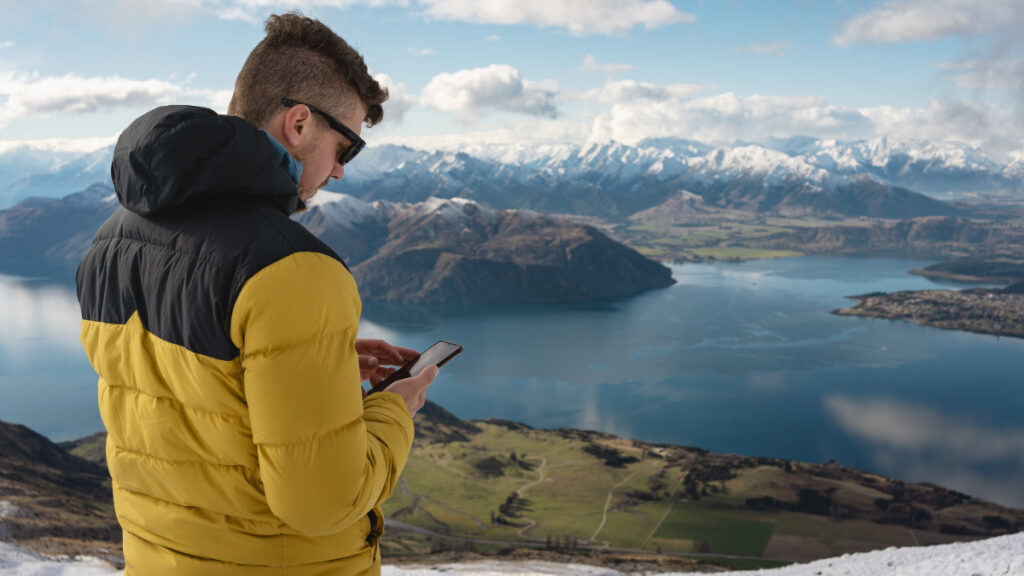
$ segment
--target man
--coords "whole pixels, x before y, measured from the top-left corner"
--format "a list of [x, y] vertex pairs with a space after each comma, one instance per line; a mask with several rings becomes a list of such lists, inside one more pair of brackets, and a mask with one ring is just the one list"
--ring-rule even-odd
[[138, 118], [118, 139], [111, 172], [122, 208], [101, 227], [76, 276], [83, 317], [81, 339], [98, 377], [99, 408], [108, 433], [106, 451], [118, 520], [123, 528], [126, 571], [129, 576], [260, 574], [315, 575], [380, 573], [378, 542], [383, 526], [379, 504], [391, 494], [414, 440], [412, 417], [422, 404], [436, 367], [364, 399], [360, 380], [378, 381], [417, 353], [379, 341], [356, 340], [361, 304], [353, 278], [337, 254], [289, 218], [331, 178], [341, 179], [346, 164], [362, 148], [361, 125], [379, 123], [387, 94], [369, 74], [360, 55], [322, 23], [292, 13], [268, 18], [265, 39], [253, 50], [238, 77], [228, 117], [200, 107], [161, 107]]

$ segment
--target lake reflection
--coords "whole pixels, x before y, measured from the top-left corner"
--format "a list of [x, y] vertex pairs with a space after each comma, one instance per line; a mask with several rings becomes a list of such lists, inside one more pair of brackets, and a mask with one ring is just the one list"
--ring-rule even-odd
[[[1024, 505], [1024, 430], [1020, 416], [1024, 403], [1024, 341], [940, 330], [906, 323], [832, 316], [828, 311], [851, 304], [844, 296], [868, 292], [932, 288], [937, 284], [905, 272], [930, 262], [874, 258], [801, 258], [733, 264], [704, 264], [673, 267], [677, 285], [611, 304], [456, 309], [365, 306], [361, 333], [421, 350], [442, 337], [462, 344], [466, 351], [444, 369], [428, 396], [462, 418], [500, 418], [523, 421], [535, 427], [582, 427], [648, 440], [700, 446], [715, 451], [840, 463], [914, 481], [930, 481], [1005, 504]], [[78, 310], [73, 291], [0, 278], [0, 320], [13, 323], [27, 340], [8, 335], [1, 339], [0, 419], [19, 420], [60, 440], [100, 428], [95, 406], [95, 378], [78, 345]], [[61, 419], [49, 414], [59, 404]]]

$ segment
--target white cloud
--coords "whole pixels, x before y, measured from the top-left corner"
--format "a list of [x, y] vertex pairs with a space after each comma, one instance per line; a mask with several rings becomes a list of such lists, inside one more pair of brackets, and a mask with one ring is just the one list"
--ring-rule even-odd
[[871, 121], [875, 133], [904, 139], [916, 138], [936, 142], [953, 141], [966, 143], [1000, 156], [1020, 147], [1020, 142], [1024, 140], [1024, 126], [1015, 119], [1012, 112], [984, 102], [931, 100], [924, 108], [901, 108], [886, 106], [859, 109], [859, 113]]
[[[609, 112], [598, 115], [593, 122], [592, 139], [597, 141], [616, 140], [631, 144], [648, 137], [682, 137], [707, 142], [756, 141], [774, 137], [801, 135], [812, 135], [822, 137], [866, 137], [871, 135], [871, 123], [856, 110], [830, 105], [824, 99], [815, 97], [790, 98], [755, 96], [743, 97], [728, 93], [697, 99], [687, 99], [672, 95], [668, 97], [654, 89], [651, 98], [623, 99], [615, 103]], [[640, 94], [651, 89], [644, 87]]]
[[684, 99], [696, 94], [710, 90], [711, 86], [692, 84], [677, 84], [661, 85], [631, 80], [606, 82], [602, 88], [587, 91], [584, 95], [585, 100], [594, 100], [605, 103], [627, 103], [639, 100], [649, 100], [662, 101], [672, 99]]
[[600, 71], [611, 74], [618, 72], [634, 70], [636, 67], [632, 65], [611, 63], [598, 63], [591, 54], [587, 54], [581, 65], [581, 69], [591, 71]]
[[421, 49], [413, 47], [409, 47], [408, 52], [414, 55], [425, 56], [434, 55], [435, 51], [430, 48], [423, 48]]
[[424, 7], [426, 15], [434, 19], [489, 24], [512, 25], [530, 25], [542, 28], [562, 28], [575, 36], [599, 34], [612, 35], [623, 35], [640, 25], [650, 29], [682, 22], [692, 22], [695, 18], [691, 15], [678, 10], [666, 0], [420, 0], [420, 5]]
[[296, 9], [311, 14], [322, 8], [346, 9], [355, 6], [365, 6], [376, 7], [393, 5], [408, 6], [410, 0], [295, 0], [291, 1], [277, 0], [116, 0], [101, 2], [49, 2], [39, 3], [33, 9], [55, 12], [59, 10], [63, 16], [77, 10], [80, 17], [95, 21], [122, 34], [143, 34], [148, 25], [166, 26], [184, 23], [192, 19], [212, 15], [223, 20], [243, 21], [260, 26], [268, 15]]
[[188, 101], [200, 105], [204, 105], [222, 114], [226, 113], [234, 90], [227, 89], [223, 90], [195, 89], [188, 88], [184, 90], [184, 94]]
[[1019, 0], [891, 0], [851, 19], [844, 24], [841, 32], [833, 37], [834, 42], [841, 45], [870, 42], [878, 43], [907, 42], [930, 40], [953, 36], [980, 36], [988, 34], [1018, 33], [1024, 21], [1024, 13]]
[[89, 153], [111, 145], [115, 144], [120, 132], [112, 136], [106, 137], [38, 139], [24, 140], [0, 140], [0, 155], [15, 149], [24, 148], [59, 153], [75, 154], [80, 155]]
[[388, 89], [389, 93], [389, 99], [383, 104], [384, 110], [384, 121], [389, 124], [402, 124], [406, 113], [416, 102], [415, 98], [408, 94], [404, 83], [396, 83], [388, 74], [375, 74], [374, 77], [382, 86]]
[[318, 9], [325, 8], [345, 9], [355, 6], [381, 7], [386, 6], [409, 6], [409, 0], [295, 0], [288, 2], [281, 0], [161, 0], [165, 1], [187, 1], [212, 7], [219, 18], [226, 20], [234, 20], [248, 22], [254, 24], [261, 24], [270, 14], [297, 9], [307, 14], [311, 14]]
[[508, 65], [491, 65], [487, 67], [462, 70], [452, 73], [439, 74], [430, 80], [423, 90], [421, 102], [424, 106], [443, 112], [457, 112], [465, 119], [472, 120], [482, 111], [490, 109], [554, 118], [558, 113], [554, 103], [557, 93], [557, 85], [546, 82], [534, 82], [522, 79], [518, 70]]
[[585, 124], [575, 121], [540, 119], [531, 119], [509, 126], [487, 130], [405, 136], [392, 136], [374, 140], [374, 145], [385, 144], [402, 145], [424, 150], [449, 150], [472, 151], [491, 146], [523, 145], [533, 148], [540, 145], [555, 146], [570, 144], [583, 144], [588, 136], [589, 129]]
[[1008, 58], [995, 60], [980, 60], [976, 59], [937, 63], [935, 67], [948, 71], [957, 85], [961, 87], [973, 90], [989, 90], [1018, 89], [1024, 82], [1024, 58]]
[[731, 142], [737, 140], [755, 142], [801, 135], [844, 140], [856, 140], [887, 136], [902, 139], [921, 139], [936, 142], [957, 142], [979, 147], [998, 157], [1020, 148], [1020, 142], [1024, 140], [1024, 125], [1015, 116], [1013, 111], [985, 102], [932, 100], [924, 108], [883, 106], [864, 108], [835, 105], [820, 97], [804, 97], [740, 96], [729, 92], [701, 98], [691, 97], [708, 87], [681, 84], [664, 86], [630, 81], [612, 82], [582, 95], [584, 99], [613, 104], [610, 109], [595, 116], [592, 122], [591, 141], [615, 140], [631, 144], [650, 137], [681, 137], [707, 142]]
[[246, 9], [238, 6], [230, 6], [225, 8], [221, 9], [216, 12], [218, 18], [230, 21], [240, 21], [252, 24], [259, 24], [261, 20], [255, 11]]
[[743, 53], [768, 54], [776, 56], [781, 58], [786, 56], [786, 51], [792, 44], [787, 41], [778, 41], [770, 43], [750, 45], [750, 46], [739, 47], [731, 49], [729, 53]]
[[0, 49], [5, 48], [10, 48], [14, 46], [15, 45], [13, 41], [2, 41], [4, 42], [0, 42]]
[[162, 80], [132, 80], [119, 77], [84, 77], [73, 74], [56, 77], [46, 77], [9, 73], [0, 75], [0, 95], [7, 96], [7, 100], [0, 108], [0, 126], [16, 117], [55, 114], [82, 114], [121, 108], [146, 107], [171, 101], [181, 96], [183, 92], [181, 87]]
[[500, 36], [496, 34], [489, 34], [485, 39], [485, 41], [490, 42], [497, 42], [501, 40]]

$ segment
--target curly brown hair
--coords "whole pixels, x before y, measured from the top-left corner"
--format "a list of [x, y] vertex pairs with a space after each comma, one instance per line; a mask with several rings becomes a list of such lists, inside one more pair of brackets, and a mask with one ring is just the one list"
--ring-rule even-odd
[[292, 98], [329, 110], [336, 109], [331, 103], [340, 102], [339, 95], [353, 89], [368, 109], [364, 120], [367, 126], [377, 125], [383, 118], [382, 103], [388, 99], [388, 92], [369, 73], [362, 56], [343, 39], [320, 21], [303, 16], [299, 11], [270, 16], [265, 24], [266, 36], [251, 52], [237, 77], [233, 94], [227, 114], [242, 117], [260, 127], [266, 126], [280, 108], [282, 98]]

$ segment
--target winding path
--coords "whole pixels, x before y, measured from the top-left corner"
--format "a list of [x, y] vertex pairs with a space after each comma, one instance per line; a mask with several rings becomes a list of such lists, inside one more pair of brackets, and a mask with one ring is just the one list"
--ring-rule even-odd
[[[523, 492], [541, 483], [545, 480], [544, 473], [544, 469], [548, 462], [546, 457], [541, 456], [541, 463], [538, 468], [539, 478], [536, 480], [517, 489], [516, 493], [519, 498], [524, 498]], [[529, 530], [536, 526], [537, 522], [531, 518], [524, 517], [524, 519], [529, 521], [529, 524], [517, 531], [517, 536], [524, 538], [526, 537], [525, 533]]]

